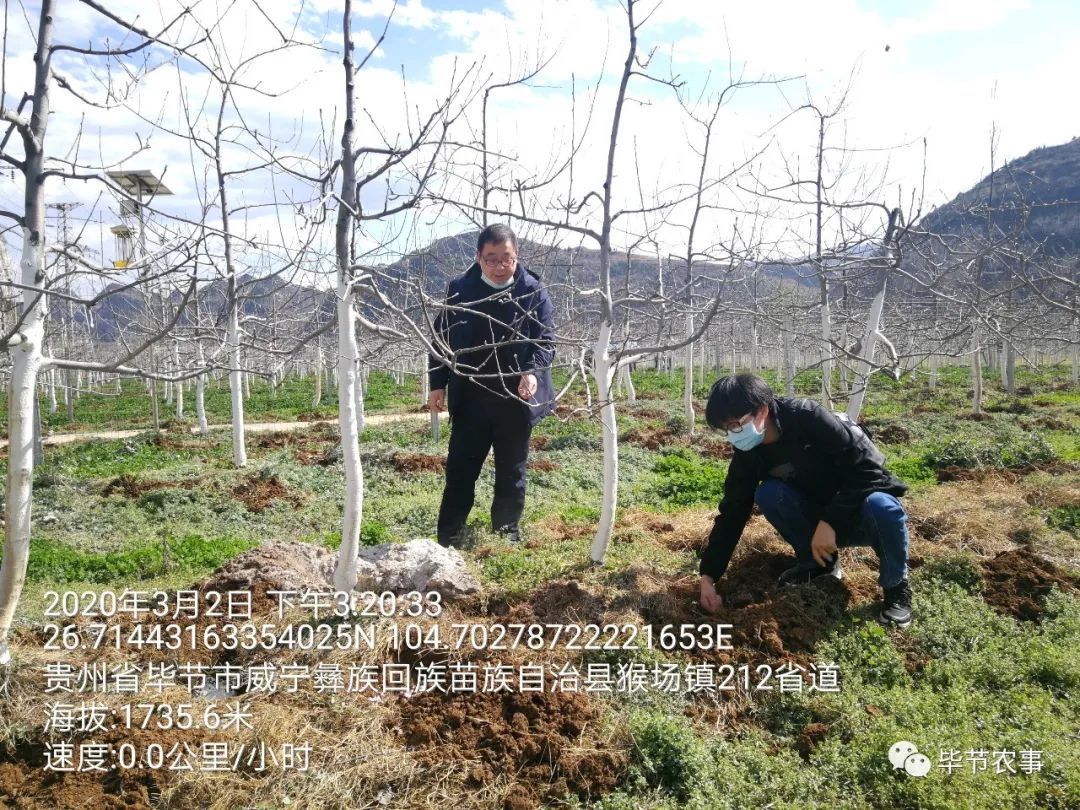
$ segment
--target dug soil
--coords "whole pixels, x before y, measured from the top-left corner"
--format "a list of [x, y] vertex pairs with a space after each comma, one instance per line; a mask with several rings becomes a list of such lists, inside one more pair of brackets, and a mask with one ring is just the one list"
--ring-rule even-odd
[[278, 501], [290, 504], [294, 509], [299, 506], [302, 500], [298, 495], [289, 491], [275, 474], [265, 478], [257, 475], [250, 475], [230, 490], [234, 497], [241, 501], [250, 512], [261, 513]]
[[1045, 597], [1056, 587], [1069, 592], [1080, 592], [1080, 577], [1071, 576], [1035, 553], [1029, 548], [1022, 547], [1000, 553], [982, 564], [985, 601], [999, 612], [1023, 620], [1038, 620], [1043, 614]]
[[594, 737], [602, 712], [585, 694], [572, 692], [514, 693], [453, 694], [425, 693], [400, 701], [401, 731], [406, 745], [416, 750], [419, 761], [436, 766], [451, 761], [466, 763], [466, 785], [473, 788], [486, 788], [509, 775], [513, 780], [503, 802], [507, 810], [532, 810], [547, 801], [573, 794], [587, 801], [617, 789], [629, 764], [626, 755]]
[[406, 473], [429, 472], [442, 472], [445, 468], [445, 456], [405, 452], [395, 452], [391, 458], [391, 463], [396, 471]]

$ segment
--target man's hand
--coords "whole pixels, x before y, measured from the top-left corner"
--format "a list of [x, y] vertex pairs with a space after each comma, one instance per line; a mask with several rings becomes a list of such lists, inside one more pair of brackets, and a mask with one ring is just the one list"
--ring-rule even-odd
[[812, 538], [811, 545], [812, 554], [816, 562], [823, 567], [830, 566], [837, 552], [836, 535], [835, 530], [827, 522], [819, 521]]
[[538, 386], [537, 380], [535, 374], [529, 373], [521, 375], [518, 390], [518, 394], [521, 399], [528, 400], [536, 393]]
[[722, 605], [722, 600], [720, 596], [716, 591], [715, 582], [711, 577], [706, 576], [702, 576], [700, 582], [700, 604], [708, 613], [715, 613]]
[[436, 389], [429, 392], [428, 407], [429, 411], [437, 413], [445, 410], [445, 389]]

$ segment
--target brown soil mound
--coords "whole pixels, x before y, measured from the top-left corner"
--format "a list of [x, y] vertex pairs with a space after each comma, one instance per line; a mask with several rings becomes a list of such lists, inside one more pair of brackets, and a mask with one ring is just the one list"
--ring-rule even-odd
[[644, 426], [629, 430], [620, 437], [620, 441], [636, 445], [649, 450], [657, 450], [680, 443], [681, 437], [674, 433], [667, 427], [650, 427]]
[[539, 807], [542, 802], [574, 794], [586, 801], [612, 791], [619, 785], [628, 764], [625, 753], [611, 749], [599, 741], [586, 739], [591, 728], [598, 722], [602, 711], [583, 694], [558, 692], [526, 693], [503, 693], [454, 694], [426, 693], [400, 702], [401, 730], [407, 745], [418, 749], [418, 759], [432, 764], [450, 761], [475, 762], [467, 768], [466, 785], [479, 789], [509, 775], [514, 781], [503, 803], [508, 810], [522, 810]]
[[1080, 591], [1080, 577], [1071, 576], [1057, 568], [1054, 564], [1034, 554], [1030, 549], [1023, 547], [1001, 553], [982, 564], [985, 600], [1000, 612], [1022, 620], [1038, 620], [1043, 614], [1043, 600], [1055, 586], [1070, 591]]
[[530, 437], [530, 450], [535, 451], [541, 451], [546, 449], [550, 441], [550, 437], [545, 435], [539, 435]]
[[777, 665], [783, 660], [793, 660], [809, 666], [813, 647], [835, 622], [844, 616], [850, 603], [870, 601], [878, 596], [874, 583], [849, 577], [839, 581], [826, 577], [807, 587], [783, 588], [776, 584], [776, 578], [792, 561], [791, 555], [753, 550], [735, 561], [720, 582], [719, 589], [725, 607], [715, 616], [705, 612], [698, 603], [699, 589], [697, 576], [678, 579], [636, 570], [629, 588], [643, 593], [640, 613], [656, 632], [665, 624], [695, 624], [720, 622], [731, 625], [732, 650], [700, 653], [707, 658]]
[[543, 472], [550, 472], [559, 470], [560, 466], [556, 463], [546, 459], [539, 459], [528, 462], [527, 468], [531, 470], [535, 470]]
[[973, 412], [964, 412], [957, 415], [955, 418], [970, 421], [983, 422], [988, 421], [992, 421], [994, 417], [991, 413], [981, 412], [977, 413]]
[[301, 501], [300, 497], [288, 491], [284, 484], [274, 474], [266, 478], [256, 475], [246, 477], [242, 482], [231, 489], [231, 493], [244, 504], [248, 511], [259, 513], [264, 511], [276, 502], [284, 501], [296, 508], [300, 505]]
[[1072, 423], [1049, 415], [1042, 415], [1034, 419], [1034, 424], [1038, 427], [1058, 431], [1068, 431], [1072, 429]]
[[93, 808], [97, 810], [151, 810], [160, 794], [154, 775], [125, 770], [113, 771], [104, 774], [85, 771], [56, 773], [45, 771], [45, 743], [23, 743], [13, 751], [0, 751], [0, 757], [7, 761], [0, 764], [0, 807], [17, 810], [45, 807], [70, 808]]
[[691, 440], [690, 444], [705, 457], [723, 460], [728, 460], [732, 458], [734, 453], [734, 447], [725, 439], [714, 436], [710, 436], [699, 432]]
[[647, 419], [665, 419], [669, 417], [669, 413], [663, 409], [645, 407], [647, 408], [636, 408], [631, 411], [630, 415], [636, 418]]
[[807, 761], [820, 743], [829, 733], [831, 726], [825, 723], [815, 722], [807, 725], [803, 728], [797, 740], [796, 745], [801, 757]]
[[403, 452], [396, 452], [391, 458], [391, 462], [397, 471], [409, 473], [422, 472], [442, 472], [445, 468], [445, 457], [437, 455]]
[[882, 443], [891, 444], [905, 444], [910, 442], [911, 438], [910, 432], [904, 425], [897, 423], [893, 423], [876, 428], [872, 428], [874, 439]]
[[240, 554], [227, 562], [196, 587], [202, 592], [216, 591], [223, 594], [232, 591], [252, 592], [252, 615], [276, 611], [277, 599], [266, 596], [268, 590], [299, 591], [306, 589], [325, 590], [329, 588], [336, 561], [334, 553], [322, 547], [299, 542], [269, 542]]
[[[12, 749], [0, 748], [0, 807], [33, 810], [40, 808], [89, 808], [93, 810], [148, 810], [162, 806], [161, 797], [163, 789], [178, 772], [168, 768], [152, 769], [142, 766], [128, 769], [114, 768], [103, 773], [92, 771], [54, 772], [44, 770], [46, 758], [44, 741], [22, 741]], [[201, 743], [225, 739], [200, 728], [166, 731], [119, 727], [105, 732], [102, 736], [78, 740], [111, 745], [114, 753], [124, 744], [129, 744], [142, 756], [151, 745], [165, 754], [164, 762], [187, 761], [196, 765]]]
[[136, 499], [145, 492], [164, 489], [192, 489], [202, 484], [202, 479], [193, 479], [173, 482], [165, 481], [140, 481], [134, 474], [124, 474], [107, 482], [102, 492], [102, 497], [108, 497], [115, 493], [119, 493], [132, 500]]
[[[775, 582], [774, 572], [789, 563], [772, 554], [749, 554], [740, 565], [733, 565], [718, 587], [726, 603], [717, 617], [705, 612], [698, 603], [698, 577], [687, 577], [682, 579], [666, 578], [649, 583], [641, 582], [645, 591], [640, 612], [655, 634], [666, 624], [696, 624], [720, 622], [731, 625], [731, 650], [705, 651], [690, 653], [706, 659], [777, 665], [786, 659], [809, 665], [813, 647], [832, 625], [842, 617], [853, 594], [844, 583], [828, 578], [805, 588], [782, 589]], [[728, 577], [740, 574], [745, 580], [754, 582], [753, 591], [743, 590], [732, 593]]]

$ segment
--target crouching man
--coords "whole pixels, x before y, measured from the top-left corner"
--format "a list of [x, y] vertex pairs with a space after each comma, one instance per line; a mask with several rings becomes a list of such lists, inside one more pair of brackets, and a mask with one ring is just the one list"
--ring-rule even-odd
[[906, 512], [898, 500], [908, 488], [883, 466], [884, 459], [866, 436], [812, 400], [778, 398], [762, 379], [747, 373], [718, 379], [711, 390], [704, 415], [710, 427], [725, 430], [734, 449], [718, 514], [701, 559], [700, 602], [711, 613], [721, 606], [715, 584], [726, 570], [755, 503], [774, 528], [794, 548], [796, 563], [779, 577], [780, 585], [800, 585], [822, 576], [842, 577], [837, 547], [870, 545], [879, 557], [879, 581], [885, 593], [879, 621], [905, 628], [913, 619], [907, 565], [909, 541]]

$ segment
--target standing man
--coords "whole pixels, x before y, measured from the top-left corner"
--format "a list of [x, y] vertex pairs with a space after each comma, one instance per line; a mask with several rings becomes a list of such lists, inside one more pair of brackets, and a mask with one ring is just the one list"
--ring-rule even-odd
[[907, 562], [909, 542], [906, 512], [898, 500], [908, 488], [884, 467], [884, 458], [864, 434], [812, 400], [777, 398], [763, 379], [747, 373], [718, 379], [710, 392], [705, 415], [709, 426], [724, 430], [735, 449], [725, 483], [723, 499], [700, 564], [700, 601], [710, 613], [721, 606], [715, 583], [723, 575], [755, 504], [766, 518], [795, 551], [796, 564], [780, 576], [780, 585], [801, 585], [821, 576], [843, 577], [838, 558], [838, 546], [871, 546], [879, 557], [879, 582], [885, 593], [879, 621], [906, 628], [912, 618]]
[[447, 547], [457, 542], [474, 502], [475, 484], [490, 449], [494, 449], [495, 483], [490, 515], [492, 528], [514, 542], [520, 541], [519, 522], [524, 506], [529, 441], [532, 427], [552, 410], [554, 395], [550, 368], [554, 351], [553, 306], [538, 277], [517, 262], [517, 238], [507, 225], [496, 224], [485, 227], [478, 236], [476, 260], [465, 274], [449, 283], [444, 307], [435, 321], [435, 342], [444, 356], [432, 355], [429, 361], [430, 396], [428, 406], [433, 411], [448, 409], [452, 425], [446, 468], [446, 481], [437, 523], [438, 542]]

